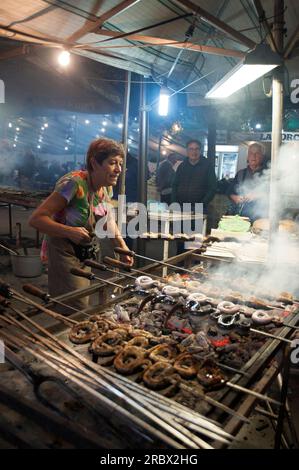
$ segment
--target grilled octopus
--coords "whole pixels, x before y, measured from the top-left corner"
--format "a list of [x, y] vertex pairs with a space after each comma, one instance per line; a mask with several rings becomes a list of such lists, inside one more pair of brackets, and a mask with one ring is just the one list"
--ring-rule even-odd
[[149, 353], [149, 357], [152, 361], [157, 362], [169, 362], [174, 360], [177, 354], [177, 349], [173, 346], [169, 344], [160, 344], [156, 346], [155, 346], [151, 349]]
[[89, 349], [90, 352], [97, 356], [102, 356], [102, 357], [114, 355], [118, 353], [126, 338], [127, 332], [126, 330], [116, 329], [103, 334], [103, 335], [97, 337], [92, 343]]
[[196, 376], [197, 372], [197, 368], [195, 364], [195, 362], [191, 354], [189, 353], [183, 353], [178, 356], [175, 361], [173, 366], [176, 372], [178, 372], [180, 376], [186, 379], [190, 379]]
[[83, 321], [73, 326], [70, 331], [69, 336], [69, 340], [74, 343], [77, 344], [84, 344], [89, 342], [95, 339], [97, 335], [98, 334], [97, 329], [94, 323], [87, 321]]
[[161, 362], [157, 362], [146, 369], [142, 377], [143, 381], [148, 388], [155, 390], [159, 390], [164, 388], [171, 384], [173, 372], [172, 366], [168, 363], [164, 361], [159, 361]]
[[127, 346], [119, 352], [115, 358], [113, 363], [115, 368], [119, 373], [127, 375], [132, 374], [145, 365], [149, 365], [152, 363], [145, 359], [145, 350], [139, 347], [135, 346]]

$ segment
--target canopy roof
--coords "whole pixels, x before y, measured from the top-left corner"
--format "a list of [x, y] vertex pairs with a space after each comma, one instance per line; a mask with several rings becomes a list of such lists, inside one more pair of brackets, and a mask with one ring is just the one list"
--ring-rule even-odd
[[[160, 84], [168, 77], [168, 85], [176, 91], [194, 82], [192, 86], [187, 87], [189, 104], [200, 104], [207, 91], [251, 49], [264, 40], [273, 43], [271, 28], [274, 12], [274, 0], [241, 0], [237, 2], [230, 0], [141, 0], [45, 0], [6, 0], [0, 11], [0, 35], [13, 40], [23, 41], [31, 45], [29, 49], [12, 43], [12, 47], [1, 48], [0, 59], [23, 54], [30, 60], [33, 54], [32, 46], [58, 48], [67, 47], [71, 52], [120, 69], [127, 70], [151, 77]], [[298, 67], [299, 39], [299, 4], [297, 0], [285, 0], [285, 25], [287, 33], [285, 40], [285, 56], [290, 78], [294, 78]], [[260, 80], [247, 88], [247, 93], [254, 97], [263, 97], [262, 81]]]

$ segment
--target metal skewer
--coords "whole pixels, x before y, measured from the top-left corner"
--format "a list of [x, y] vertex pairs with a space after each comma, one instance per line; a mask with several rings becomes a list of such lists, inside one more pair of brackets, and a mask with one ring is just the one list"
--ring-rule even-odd
[[[0, 279], [0, 291], [6, 299], [13, 298], [28, 305], [32, 306], [42, 311], [57, 320], [61, 321], [68, 326], [72, 326], [78, 322], [70, 318], [64, 316], [36, 302], [22, 294], [10, 287], [11, 286]], [[12, 308], [9, 303], [9, 308]]]
[[85, 278], [91, 280], [97, 280], [108, 284], [121, 289], [124, 289], [124, 286], [121, 285], [114, 282], [103, 279], [94, 275], [93, 273], [84, 271], [83, 269], [77, 268], [73, 268], [70, 270], [71, 274], [72, 274], [76, 276]]
[[293, 343], [292, 342], [292, 340], [275, 335], [259, 330], [252, 328], [248, 329], [252, 332], [275, 339], [285, 342], [289, 344]]
[[113, 249], [116, 253], [125, 255], [133, 257], [136, 257], [154, 262], [170, 268], [174, 270], [179, 270], [194, 275], [199, 274], [197, 273], [192, 271], [185, 268], [184, 268], [161, 261], [148, 257], [137, 254], [133, 251], [124, 249], [122, 248], [117, 247]]
[[136, 280], [136, 277], [127, 273], [119, 273], [119, 272], [109, 268], [106, 265], [93, 260], [85, 260], [84, 263], [86, 266], [103, 271], [107, 271], [115, 274], [119, 276], [123, 276]]
[[[56, 345], [53, 350], [56, 350], [58, 346], [62, 347], [64, 351], [66, 351], [76, 358], [69, 357], [69, 362], [76, 365], [78, 370], [78, 363], [87, 367], [85, 370], [86, 374], [100, 384], [109, 387], [109, 392], [116, 394], [118, 398], [120, 395], [125, 402], [129, 404], [132, 408], [133, 405], [137, 411], [141, 413], [153, 422], [160, 424], [162, 428], [169, 430], [169, 426], [164, 425], [156, 413], [154, 417], [152, 413], [149, 413], [143, 403], [140, 405], [135, 396], [129, 396], [127, 387], [124, 387], [121, 383], [114, 381], [114, 374], [110, 373], [103, 375], [99, 369], [89, 361], [81, 355], [49, 333], [43, 328], [31, 320], [26, 318], [31, 324], [35, 326], [49, 338], [53, 340]], [[135, 414], [130, 411], [131, 422], [140, 422]], [[44, 343], [49, 347], [50, 345], [50, 341], [38, 335], [39, 340]], [[126, 413], [126, 409], [120, 408], [119, 412]], [[176, 427], [176, 436], [178, 439], [178, 432], [181, 430]], [[117, 404], [113, 403], [113, 410], [116, 410]], [[37, 352], [30, 348], [30, 351], [37, 355]], [[35, 338], [37, 338], [36, 334], [32, 332], [31, 335]], [[51, 365], [46, 359], [44, 363]], [[21, 317], [27, 317], [24, 315], [20, 312]], [[25, 327], [20, 324], [21, 329]], [[193, 440], [197, 438], [192, 436], [191, 436]], [[202, 420], [203, 423], [206, 423], [206, 420]], [[43, 357], [44, 359], [45, 352], [44, 351]], [[99, 395], [101, 399], [103, 395]], [[185, 431], [183, 435], [187, 435]], [[76, 360], [79, 359], [80, 363]], [[109, 383], [105, 380], [108, 379]]]
[[196, 389], [189, 386], [183, 383], [180, 383], [179, 386], [180, 388], [205, 401], [213, 406], [218, 408], [227, 413], [238, 418], [239, 419], [244, 422], [249, 423], [249, 419], [232, 409], [216, 400], [209, 396], [204, 394], [203, 392], [200, 392], [198, 388]]
[[[112, 258], [106, 256], [106, 257], [102, 258], [105, 263], [127, 271], [136, 273], [138, 275], [146, 275], [146, 273], [140, 270], [133, 268], [127, 264], [116, 259]], [[153, 277], [157, 278], [160, 282], [164, 282], [165, 284], [165, 280], [160, 276], [155, 275], [151, 273], [150, 276]]]
[[266, 401], [274, 404], [278, 406], [281, 406], [281, 403], [278, 401], [253, 390], [251, 390], [247, 388], [241, 386], [230, 382], [227, 382], [224, 384], [231, 388], [245, 393], [256, 397], [264, 401]]
[[76, 312], [77, 313], [81, 311], [61, 301], [52, 298], [48, 293], [37, 287], [31, 284], [26, 284], [22, 286], [22, 287], [25, 292], [30, 294], [41, 299], [42, 300], [46, 303], [50, 303], [52, 302], [58, 304], [62, 306], [70, 309]]
[[9, 248], [4, 245], [3, 246], [0, 242], [0, 247], [5, 250], [12, 254], [16, 255], [20, 255], [19, 254], [16, 250], [13, 250]]
[[298, 330], [299, 328], [299, 326], [291, 325], [287, 323], [283, 322], [277, 322], [276, 324], [279, 328], [280, 326], [283, 327], [287, 327], [291, 329]]

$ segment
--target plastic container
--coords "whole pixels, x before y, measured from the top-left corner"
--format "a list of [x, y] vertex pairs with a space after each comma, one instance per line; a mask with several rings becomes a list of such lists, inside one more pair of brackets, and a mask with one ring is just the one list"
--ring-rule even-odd
[[14, 275], [18, 277], [39, 277], [42, 273], [42, 263], [39, 255], [17, 255], [11, 254], [12, 270]]

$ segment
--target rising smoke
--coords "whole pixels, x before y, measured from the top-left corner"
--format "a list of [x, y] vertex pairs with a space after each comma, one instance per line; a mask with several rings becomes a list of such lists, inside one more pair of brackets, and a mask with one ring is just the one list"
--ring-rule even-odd
[[7, 178], [11, 177], [14, 170], [17, 166], [17, 158], [15, 150], [9, 142], [5, 140], [1, 140], [0, 143], [0, 180], [4, 185], [7, 184]]
[[[258, 235], [254, 236], [254, 246], [251, 241], [251, 247], [255, 246], [257, 251], [265, 254], [266, 263], [237, 263], [218, 266], [213, 272], [216, 278], [227, 280], [228, 287], [232, 279], [238, 280], [235, 290], [253, 295], [269, 294], [276, 295], [283, 291], [290, 292], [298, 298], [299, 294], [299, 175], [299, 141], [281, 145], [277, 163], [276, 198], [275, 212], [280, 219], [294, 219], [288, 224], [291, 231], [287, 231], [281, 226], [280, 231], [273, 236], [269, 245], [268, 238], [269, 232], [265, 231]], [[269, 207], [269, 194], [271, 169], [266, 169], [260, 177], [255, 180], [254, 192], [258, 197], [259, 201], [258, 210], [267, 215]], [[252, 193], [253, 189], [252, 182], [243, 186], [243, 194]]]

